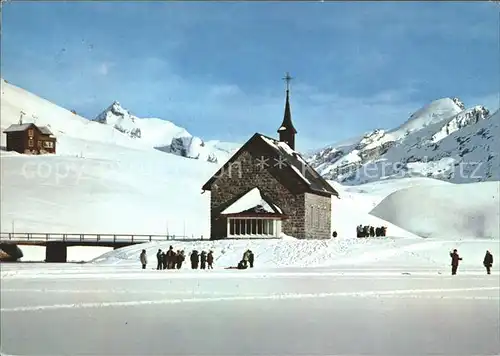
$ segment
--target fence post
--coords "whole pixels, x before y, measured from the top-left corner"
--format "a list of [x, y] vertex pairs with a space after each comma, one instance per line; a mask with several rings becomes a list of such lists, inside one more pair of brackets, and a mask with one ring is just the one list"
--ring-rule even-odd
[[95, 235], [97, 236], [97, 242], [101, 241], [100, 240], [100, 234]]
[[116, 234], [114, 234], [113, 237], [113, 242], [115, 245], [116, 241]]
[[149, 242], [153, 241], [152, 240], [152, 236], [150, 234], [149, 236]]
[[131, 242], [134, 242], [134, 235], [131, 235]]

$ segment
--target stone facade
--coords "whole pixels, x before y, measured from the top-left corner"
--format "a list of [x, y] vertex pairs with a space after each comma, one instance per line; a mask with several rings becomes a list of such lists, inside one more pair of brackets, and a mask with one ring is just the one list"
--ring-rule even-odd
[[[282, 222], [282, 233], [299, 238], [330, 238], [330, 228], [331, 196], [324, 197], [309, 193], [293, 194], [268, 171], [259, 167], [255, 158], [247, 151], [243, 151], [236, 160], [218, 175], [212, 185], [211, 194], [211, 239], [218, 239], [227, 237], [227, 219], [219, 214], [243, 194], [256, 187], [266, 196], [282, 209], [284, 214], [289, 217]], [[308, 224], [306, 210], [312, 206], [317, 207], [321, 221], [319, 225], [312, 222]]]
[[306, 234], [305, 238], [326, 239], [331, 237], [331, 218], [332, 210], [331, 197], [327, 195], [327, 197], [309, 193], [305, 193], [305, 210], [306, 214], [305, 221], [305, 228]]

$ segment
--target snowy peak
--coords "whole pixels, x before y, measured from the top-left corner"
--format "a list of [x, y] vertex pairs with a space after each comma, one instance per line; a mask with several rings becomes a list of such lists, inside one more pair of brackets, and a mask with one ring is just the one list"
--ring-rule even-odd
[[430, 125], [438, 123], [460, 113], [463, 109], [457, 104], [457, 102], [463, 106], [462, 102], [457, 98], [453, 99], [447, 98], [436, 100], [425, 106], [414, 113], [410, 117], [404, 124], [391, 132], [394, 138], [398, 139], [413, 132], [418, 131]]
[[456, 98], [452, 98], [452, 101], [462, 110], [466, 109], [464, 104], [459, 98], [455, 97]]
[[111, 105], [97, 116], [94, 121], [104, 124], [110, 125], [121, 132], [126, 134], [133, 138], [141, 138], [141, 129], [137, 126], [136, 121], [138, 118], [130, 114], [128, 110], [126, 110], [122, 107], [118, 101], [114, 101]]
[[118, 101], [115, 101], [94, 119], [94, 121], [110, 126], [134, 139], [142, 142], [151, 147], [167, 153], [175, 154], [183, 157], [201, 160], [216, 163], [229, 157], [232, 152], [237, 148], [237, 144], [226, 144], [226, 148], [218, 142], [205, 142], [200, 138], [192, 135], [185, 129], [176, 125], [169, 121], [156, 118], [140, 118], [134, 115], [128, 110], [122, 107]]
[[[477, 141], [490, 139], [484, 136], [470, 140], [462, 138], [460, 142], [451, 138], [463, 132], [475, 131], [497, 124], [498, 118], [490, 113], [488, 109], [480, 105], [467, 109], [462, 101], [456, 97], [436, 100], [416, 111], [401, 125], [394, 129], [388, 130], [377, 129], [367, 133], [354, 143], [329, 146], [309, 157], [311, 164], [325, 178], [335, 180], [345, 184], [360, 184], [387, 178], [411, 176], [425, 176], [460, 182], [469, 181], [463, 177], [459, 178], [454, 174], [463, 160], [463, 152], [476, 151], [475, 162], [492, 160], [490, 153], [494, 148], [487, 143]], [[491, 179], [499, 174], [492, 169], [488, 169], [483, 180]], [[483, 125], [478, 124], [486, 120]]]
[[443, 125], [440, 130], [431, 137], [431, 141], [434, 143], [439, 141], [451, 134], [465, 127], [476, 123], [487, 118], [489, 114], [489, 110], [482, 106], [476, 106], [472, 108], [461, 112], [456, 115], [450, 120]]

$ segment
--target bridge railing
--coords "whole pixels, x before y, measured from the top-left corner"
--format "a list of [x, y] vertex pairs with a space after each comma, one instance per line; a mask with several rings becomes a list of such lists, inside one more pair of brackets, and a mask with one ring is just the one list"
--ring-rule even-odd
[[158, 241], [171, 241], [180, 240], [189, 241], [202, 240], [199, 238], [195, 238], [186, 236], [172, 235], [151, 235], [129, 234], [109, 234], [67, 233], [24, 233], [0, 232], [0, 241], [26, 241], [37, 242], [52, 241], [75, 242], [97, 242], [120, 243], [138, 243]]

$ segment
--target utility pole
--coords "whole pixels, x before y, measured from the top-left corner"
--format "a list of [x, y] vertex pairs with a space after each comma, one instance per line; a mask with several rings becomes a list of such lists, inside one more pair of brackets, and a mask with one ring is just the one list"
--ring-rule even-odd
[[169, 240], [169, 231], [168, 224], [168, 220], [166, 220], [166, 226], [167, 240]]

